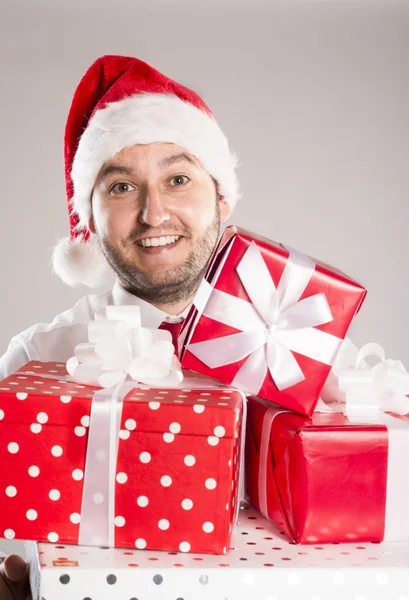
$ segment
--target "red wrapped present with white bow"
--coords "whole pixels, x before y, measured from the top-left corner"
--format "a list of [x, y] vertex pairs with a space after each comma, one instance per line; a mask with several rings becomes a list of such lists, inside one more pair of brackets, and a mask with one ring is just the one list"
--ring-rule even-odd
[[[409, 400], [409, 375], [399, 361], [386, 360], [383, 351], [378, 345], [369, 344], [356, 353], [356, 363], [352, 366], [340, 366], [343, 361], [339, 362], [329, 385], [324, 387], [323, 398], [311, 418], [299, 415], [255, 397], [248, 398], [248, 411], [246, 445], [246, 491], [252, 505], [283, 530], [295, 542], [303, 544], [357, 542], [409, 541], [409, 520], [407, 510], [409, 499]], [[364, 359], [373, 354], [378, 358], [377, 364], [371, 368]]]
[[322, 388], [348, 329], [366, 294], [363, 287], [341, 272], [298, 251], [235, 227], [228, 227], [225, 232], [194, 301], [195, 309], [191, 312], [182, 332], [182, 366], [207, 375], [248, 393], [258, 396], [305, 415], [312, 414]]
[[[239, 497], [240, 431], [243, 412], [243, 394], [188, 372], [183, 380], [172, 353], [162, 342], [170, 343], [167, 332], [143, 331], [129, 317], [125, 328], [115, 306], [113, 313], [89, 325], [89, 343], [77, 346], [75, 359], [69, 361], [69, 368], [77, 376], [71, 377], [62, 363], [44, 363], [33, 361], [0, 383], [0, 451], [2, 458], [0, 477], [0, 536], [10, 539], [14, 538], [77, 544], [220, 554], [227, 553]], [[117, 352], [112, 354], [112, 344], [117, 344]]]

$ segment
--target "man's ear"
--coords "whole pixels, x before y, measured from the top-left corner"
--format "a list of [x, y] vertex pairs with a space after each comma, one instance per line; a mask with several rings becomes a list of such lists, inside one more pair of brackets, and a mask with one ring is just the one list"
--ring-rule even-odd
[[91, 216], [88, 221], [88, 228], [89, 230], [92, 234], [96, 234], [96, 230], [93, 216], [91, 214]]
[[218, 193], [219, 210], [220, 214], [220, 221], [223, 222], [227, 220], [230, 217], [231, 213], [231, 209], [230, 204], [226, 202], [224, 196]]

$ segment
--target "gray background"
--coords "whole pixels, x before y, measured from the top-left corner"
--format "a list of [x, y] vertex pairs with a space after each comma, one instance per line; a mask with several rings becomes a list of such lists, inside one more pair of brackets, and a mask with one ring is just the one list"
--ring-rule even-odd
[[[51, 320], [55, 314], [71, 306], [87, 289], [70, 290], [52, 276], [49, 267], [50, 249], [56, 240], [68, 233], [63, 167], [63, 131], [74, 88], [87, 68], [99, 55], [113, 53], [137, 56], [198, 92], [211, 107], [239, 157], [243, 197], [230, 221], [287, 244], [335, 265], [365, 284], [370, 294], [351, 331], [355, 342], [377, 341], [384, 345], [388, 356], [402, 359], [409, 369], [408, 191], [409, 179], [409, 3], [392, 0], [340, 1], [205, 0], [142, 1], [128, 0], [42, 0], [22, 2], [1, 0], [0, 11], [0, 121], [1, 219], [0, 223], [1, 291], [0, 355], [5, 350], [12, 335], [37, 322]], [[0, 540], [0, 549], [9, 551], [17, 545]]]

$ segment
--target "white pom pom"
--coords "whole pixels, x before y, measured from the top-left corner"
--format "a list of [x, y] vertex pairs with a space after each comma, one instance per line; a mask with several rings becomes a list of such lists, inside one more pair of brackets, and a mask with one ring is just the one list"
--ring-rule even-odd
[[52, 259], [53, 269], [57, 276], [61, 278], [63, 282], [72, 287], [83, 285], [92, 288], [98, 287], [109, 282], [109, 278], [112, 271], [96, 240], [93, 235], [89, 241], [83, 241], [82, 239], [70, 240], [69, 237], [61, 239], [54, 248]]

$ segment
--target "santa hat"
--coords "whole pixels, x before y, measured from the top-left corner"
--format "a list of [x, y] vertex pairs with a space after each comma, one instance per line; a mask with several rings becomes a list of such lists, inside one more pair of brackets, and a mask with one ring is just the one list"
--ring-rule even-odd
[[88, 226], [91, 210], [91, 195], [98, 174], [103, 164], [123, 149], [138, 144], [147, 144], [155, 142], [168, 142], [183, 147], [200, 161], [206, 171], [217, 181], [220, 192], [232, 208], [237, 200], [238, 186], [235, 173], [236, 157], [229, 149], [228, 143], [210, 110], [197, 94], [167, 77], [143, 62], [135, 58], [119, 56], [103, 56], [94, 62], [80, 82], [75, 93], [67, 121], [65, 133], [65, 173], [70, 225], [70, 236], [60, 241], [54, 249], [53, 258], [54, 271], [68, 285], [82, 284], [93, 288], [103, 284], [109, 271], [109, 266]]

